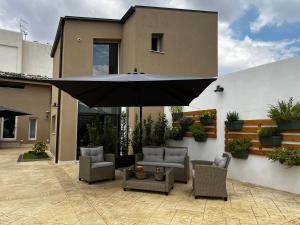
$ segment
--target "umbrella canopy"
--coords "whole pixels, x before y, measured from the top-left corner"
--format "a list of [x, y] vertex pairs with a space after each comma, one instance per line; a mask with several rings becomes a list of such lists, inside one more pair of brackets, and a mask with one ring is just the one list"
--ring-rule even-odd
[[136, 73], [134, 74], [104, 75], [100, 76], [95, 76], [73, 77], [45, 80], [49, 83], [68, 93], [75, 98], [81, 101], [91, 107], [110, 107], [133, 106], [181, 106], [188, 105], [192, 100], [200, 95], [206, 87], [216, 80], [215, 78], [203, 78], [197, 77], [158, 75]]
[[20, 116], [29, 115], [31, 114], [27, 113], [20, 111], [10, 108], [2, 106], [0, 106], [0, 117], [16, 116]]

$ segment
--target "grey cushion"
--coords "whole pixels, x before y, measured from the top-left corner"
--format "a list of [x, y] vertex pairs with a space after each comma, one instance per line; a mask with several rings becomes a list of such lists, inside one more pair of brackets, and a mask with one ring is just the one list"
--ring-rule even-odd
[[113, 166], [113, 163], [112, 162], [108, 162], [104, 161], [105, 162], [100, 162], [92, 163], [92, 168], [97, 168], [102, 167]]
[[154, 162], [142, 161], [138, 161], [137, 163], [138, 165], [147, 166], [163, 167], [170, 168], [184, 168], [184, 165], [180, 163], [174, 163], [158, 162]]
[[84, 147], [80, 147], [81, 155], [84, 156], [90, 156], [92, 160], [91, 159], [92, 163], [101, 162], [105, 161], [104, 160], [103, 155], [103, 146], [98, 146], [100, 147], [90, 148]]
[[187, 148], [178, 148], [166, 147], [165, 150], [165, 157], [164, 161], [166, 162], [173, 163], [184, 163], [185, 158], [187, 154]]
[[163, 162], [164, 149], [160, 147], [144, 147], [143, 150], [143, 161], [152, 162]]
[[216, 156], [212, 165], [213, 166], [224, 168], [225, 168], [227, 160], [227, 158], [225, 157]]

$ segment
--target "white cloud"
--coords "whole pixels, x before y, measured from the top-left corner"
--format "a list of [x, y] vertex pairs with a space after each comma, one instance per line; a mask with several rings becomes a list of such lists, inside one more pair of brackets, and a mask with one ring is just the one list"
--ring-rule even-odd
[[238, 40], [234, 38], [233, 32], [230, 28], [228, 23], [219, 23], [219, 47], [219, 66], [220, 76], [231, 72], [253, 67], [256, 66], [286, 58], [292, 57], [296, 55], [297, 51], [300, 51], [300, 47], [294, 47], [296, 43], [300, 44], [300, 39], [291, 40], [273, 41], [256, 41], [252, 39], [247, 36], [242, 40]]

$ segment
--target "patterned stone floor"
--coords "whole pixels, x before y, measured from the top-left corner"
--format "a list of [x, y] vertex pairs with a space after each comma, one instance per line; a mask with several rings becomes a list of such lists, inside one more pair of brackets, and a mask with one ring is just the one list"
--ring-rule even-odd
[[191, 183], [185, 184], [176, 183], [174, 188], [169, 196], [153, 193], [138, 192], [130, 191], [124, 192], [121, 187], [122, 173], [118, 170], [116, 180], [89, 185], [83, 182], [78, 181], [78, 165], [55, 165], [52, 161], [16, 163], [17, 157], [23, 150], [8, 149], [6, 150], [0, 149], [0, 224], [90, 224], [107, 224], [111, 225], [134, 224], [138, 225], [187, 224], [193, 225], [206, 224], [228, 225], [233, 224], [300, 224], [300, 196], [228, 180], [229, 199], [226, 203], [222, 200], [200, 199], [194, 200], [192, 193]]

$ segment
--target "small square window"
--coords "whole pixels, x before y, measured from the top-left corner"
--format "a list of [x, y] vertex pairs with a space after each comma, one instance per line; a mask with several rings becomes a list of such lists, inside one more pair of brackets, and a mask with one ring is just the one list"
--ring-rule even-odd
[[152, 36], [151, 49], [152, 51], [161, 52], [162, 50], [162, 44], [163, 34], [153, 33]]

